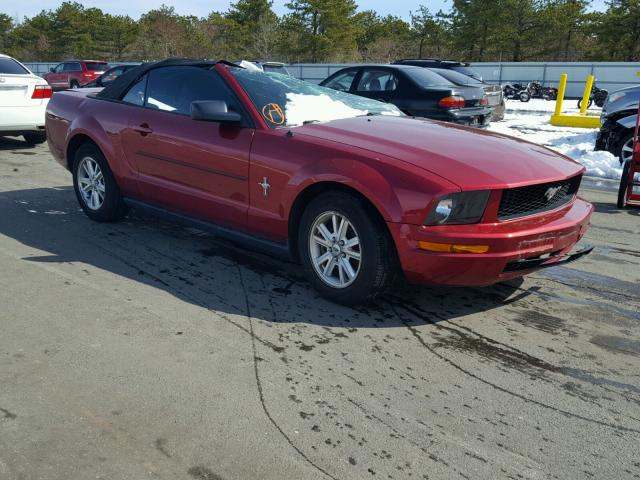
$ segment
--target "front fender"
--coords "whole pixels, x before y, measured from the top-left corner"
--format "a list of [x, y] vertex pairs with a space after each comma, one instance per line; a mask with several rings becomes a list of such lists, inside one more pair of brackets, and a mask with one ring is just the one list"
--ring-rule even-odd
[[[457, 186], [439, 177], [431, 176], [423, 170], [408, 164], [399, 165], [397, 161], [386, 161], [380, 155], [376, 158], [339, 157], [329, 162], [315, 162], [306, 164], [291, 177], [284, 204], [291, 208], [297, 198], [308, 188], [321, 182], [336, 182], [353, 189], [369, 200], [380, 213], [385, 221], [395, 223], [423, 224], [427, 208], [435, 197], [448, 192], [459, 191]], [[286, 212], [288, 218], [290, 212]]]
[[637, 114], [633, 114], [628, 116], [624, 117], [621, 118], [616, 121], [616, 123], [626, 129], [635, 128], [637, 121]]
[[386, 221], [398, 221], [402, 216], [402, 207], [389, 181], [382, 176], [380, 172], [370, 166], [356, 160], [347, 158], [341, 158], [322, 164], [308, 164], [299, 170], [291, 177], [284, 204], [291, 207], [302, 192], [313, 185], [324, 182], [338, 183], [353, 189], [369, 200], [376, 208]]

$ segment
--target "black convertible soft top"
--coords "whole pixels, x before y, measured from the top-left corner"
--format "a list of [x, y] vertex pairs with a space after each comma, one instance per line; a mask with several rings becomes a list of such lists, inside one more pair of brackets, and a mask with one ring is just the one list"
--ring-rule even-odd
[[112, 100], [119, 100], [135, 82], [152, 69], [169, 66], [193, 66], [201, 68], [213, 68], [217, 63], [222, 63], [236, 67], [243, 68], [226, 61], [201, 60], [182, 58], [169, 58], [161, 61], [144, 63], [135, 68], [127, 71], [114, 80], [95, 96], [98, 98]]

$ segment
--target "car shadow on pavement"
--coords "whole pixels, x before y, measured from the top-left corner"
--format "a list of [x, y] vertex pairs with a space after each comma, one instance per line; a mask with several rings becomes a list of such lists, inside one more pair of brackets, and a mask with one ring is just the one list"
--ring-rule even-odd
[[33, 145], [28, 143], [21, 138], [23, 137], [0, 137], [0, 151], [7, 150], [16, 150], [29, 149], [33, 149], [36, 147]]
[[368, 328], [389, 328], [421, 323], [434, 323], [494, 309], [521, 299], [533, 293], [520, 288], [522, 279], [484, 288], [437, 288], [409, 285], [401, 281], [373, 304], [352, 308], [337, 305], [322, 299], [304, 278], [298, 265], [274, 259], [268, 256], [252, 252], [194, 229], [186, 228], [149, 216], [132, 212], [122, 223], [102, 224], [90, 221], [79, 208], [72, 188], [66, 186], [9, 191], [0, 193], [0, 233], [36, 251], [21, 258], [25, 261], [58, 264], [78, 264], [78, 282], [84, 282], [87, 270], [83, 264], [165, 291], [182, 300], [220, 314], [246, 315], [272, 322], [299, 322], [331, 327]]
[[595, 202], [591, 202], [598, 213], [615, 214], [621, 214], [640, 215], [640, 209], [636, 208], [622, 209], [618, 208], [615, 203]]

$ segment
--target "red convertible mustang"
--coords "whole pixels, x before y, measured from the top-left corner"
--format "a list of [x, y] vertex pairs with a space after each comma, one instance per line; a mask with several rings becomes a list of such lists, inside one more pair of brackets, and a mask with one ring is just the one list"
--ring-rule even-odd
[[99, 222], [121, 220], [130, 205], [149, 208], [165, 216], [203, 228], [246, 246], [284, 255], [302, 263], [312, 284], [327, 298], [347, 305], [362, 302], [380, 293], [399, 269], [412, 282], [458, 286], [484, 286], [523, 275], [540, 268], [572, 261], [590, 250], [570, 252], [586, 231], [594, 207], [576, 196], [584, 169], [572, 160], [538, 145], [488, 132], [405, 116], [394, 106], [318, 86], [278, 74], [252, 71], [224, 62], [208, 62], [171, 59], [141, 66], [124, 74], [101, 91], [94, 89], [56, 93], [46, 111], [46, 130], [50, 148], [57, 161], [72, 172], [77, 199], [87, 216]]

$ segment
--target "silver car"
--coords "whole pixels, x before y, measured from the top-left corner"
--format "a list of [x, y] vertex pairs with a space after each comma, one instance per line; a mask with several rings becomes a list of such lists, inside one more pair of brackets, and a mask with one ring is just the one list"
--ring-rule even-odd
[[619, 90], [609, 94], [608, 98], [602, 109], [601, 120], [601, 127], [596, 142], [595, 150], [603, 150], [611, 152], [618, 157], [621, 163], [631, 159], [633, 148], [633, 136], [637, 118], [638, 107], [640, 100], [640, 86], [634, 86]]

